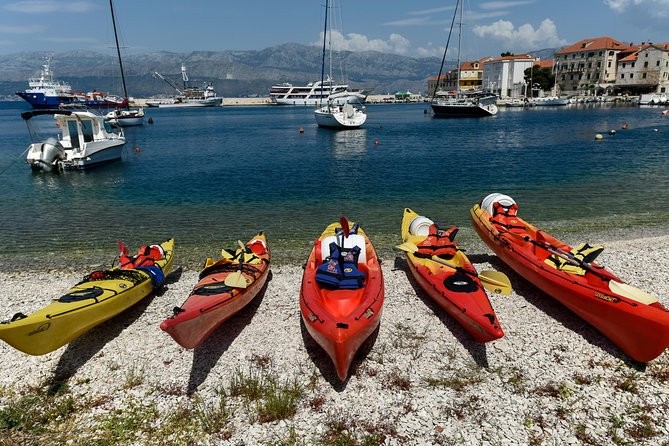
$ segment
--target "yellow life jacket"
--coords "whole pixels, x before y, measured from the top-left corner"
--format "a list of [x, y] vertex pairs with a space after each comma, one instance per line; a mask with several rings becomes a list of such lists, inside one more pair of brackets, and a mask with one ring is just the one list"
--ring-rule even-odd
[[[592, 263], [596, 258], [604, 249], [602, 246], [591, 246], [586, 243], [582, 243], [570, 251], [576, 261], [587, 263]], [[584, 268], [570, 263], [565, 259], [555, 254], [553, 254], [545, 259], [545, 263], [557, 269], [571, 274], [580, 275], [585, 275], [586, 271]]]

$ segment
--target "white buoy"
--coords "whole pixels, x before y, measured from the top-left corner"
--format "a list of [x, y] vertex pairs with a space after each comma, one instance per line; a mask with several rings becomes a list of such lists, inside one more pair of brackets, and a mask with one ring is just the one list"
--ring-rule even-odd
[[604, 139], [602, 134], [596, 134], [595, 136], [595, 140], [602, 140]]

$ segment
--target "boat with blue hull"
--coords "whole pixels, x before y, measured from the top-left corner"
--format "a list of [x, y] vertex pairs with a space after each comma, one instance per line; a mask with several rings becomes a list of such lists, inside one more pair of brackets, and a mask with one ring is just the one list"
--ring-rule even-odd
[[72, 92], [71, 86], [64, 82], [55, 80], [50, 65], [52, 57], [48, 56], [39, 77], [28, 79], [28, 87], [25, 91], [15, 93], [20, 97], [30, 104], [34, 109], [57, 109], [63, 105], [82, 105], [89, 108], [101, 108], [110, 109], [128, 106], [128, 100], [117, 96], [95, 91], [86, 93]]

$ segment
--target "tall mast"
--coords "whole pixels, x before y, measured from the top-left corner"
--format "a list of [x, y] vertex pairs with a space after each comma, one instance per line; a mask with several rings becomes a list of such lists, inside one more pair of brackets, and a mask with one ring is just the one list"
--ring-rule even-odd
[[326, 42], [328, 26], [328, 18], [329, 4], [329, 0], [326, 0], [325, 9], [325, 16], [324, 35], [323, 39], [322, 62], [321, 78], [320, 91], [320, 105], [322, 105], [323, 93], [324, 72], [324, 68], [326, 48]]
[[120, 68], [125, 99], [128, 99], [128, 97], [122, 62], [116, 26], [114, 10], [112, 0], [109, 0], [114, 31], [115, 37], [116, 46], [118, 57]]
[[[462, 25], [463, 21], [463, 9], [464, 9], [462, 4], [460, 4], [460, 15], [459, 30], [458, 39], [457, 62], [457, 82], [456, 91], [459, 95], [460, 91], [460, 87], [461, 67], [460, 57], [461, 45]], [[457, 3], [456, 6], [457, 8]]]

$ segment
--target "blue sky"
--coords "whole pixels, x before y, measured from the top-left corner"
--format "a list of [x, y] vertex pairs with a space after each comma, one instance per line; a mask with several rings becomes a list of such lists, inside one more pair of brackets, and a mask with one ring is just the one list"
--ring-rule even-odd
[[[157, 51], [187, 52], [195, 50], [237, 50], [260, 49], [287, 42], [315, 44], [320, 40], [324, 0], [115, 0], [114, 5], [126, 53]], [[626, 43], [647, 41], [669, 42], [669, 0], [515, 0], [505, 1], [467, 0], [465, 4], [464, 58], [473, 59], [509, 51], [516, 53], [570, 44], [588, 37], [610, 36]], [[343, 33], [337, 36], [337, 47], [357, 51], [369, 49], [412, 56], [441, 56], [456, 0], [343, 0], [342, 13]], [[26, 51], [62, 51], [78, 49], [109, 52], [114, 39], [107, 0], [1, 0], [0, 5], [0, 55]]]

